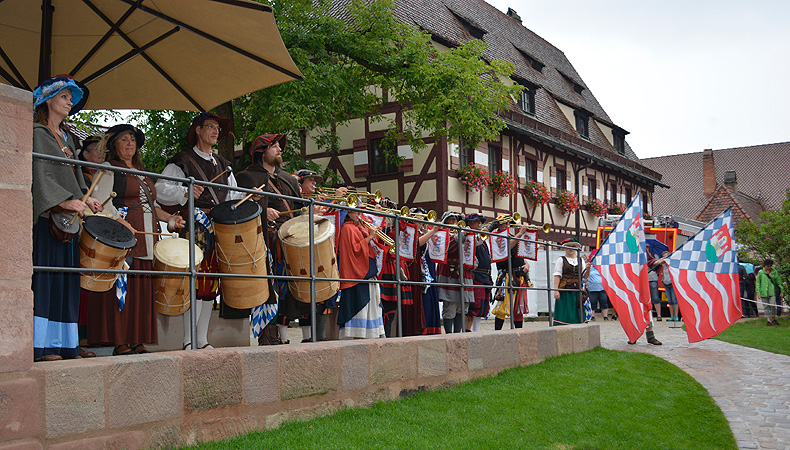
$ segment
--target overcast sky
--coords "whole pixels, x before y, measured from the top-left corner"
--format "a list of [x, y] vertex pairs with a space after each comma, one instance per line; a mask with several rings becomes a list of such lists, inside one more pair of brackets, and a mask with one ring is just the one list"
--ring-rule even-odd
[[552, 1], [522, 0], [486, 0], [504, 13], [511, 6], [521, 17], [524, 25], [563, 51], [614, 123], [631, 133], [625, 137], [640, 158], [695, 152], [708, 148], [719, 149], [790, 141], [790, 0], [731, 1], [667, 0], [656, 2], [633, 0], [574, 0]]

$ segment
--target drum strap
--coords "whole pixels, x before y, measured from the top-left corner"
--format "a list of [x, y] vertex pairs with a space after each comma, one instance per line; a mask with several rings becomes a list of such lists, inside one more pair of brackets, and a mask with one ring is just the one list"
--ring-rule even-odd
[[158, 232], [157, 219], [157, 215], [154, 201], [152, 193], [149, 186], [146, 182], [144, 177], [138, 175], [138, 180], [141, 187], [146, 197], [146, 199], [151, 208], [152, 218], [152, 232]]
[[[202, 179], [202, 181], [208, 181], [209, 179], [204, 172], [200, 167], [196, 160], [194, 159], [195, 157], [191, 152], [187, 152], [188, 158], [187, 158], [192, 166], [200, 176]], [[214, 201], [214, 204], [217, 205], [220, 203], [216, 194], [213, 187], [209, 186], [205, 186], [208, 190]]]
[[[273, 181], [273, 175], [271, 175], [267, 178], [267, 182], [272, 189], [279, 195], [283, 195], [280, 190], [276, 187], [276, 185]], [[294, 218], [293, 213], [289, 212], [288, 215], [290, 218]]]

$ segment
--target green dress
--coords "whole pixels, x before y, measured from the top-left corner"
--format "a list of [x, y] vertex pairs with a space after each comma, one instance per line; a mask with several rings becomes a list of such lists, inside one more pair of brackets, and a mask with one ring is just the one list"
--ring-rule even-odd
[[[578, 292], [560, 292], [560, 298], [555, 301], [554, 321], [555, 325], [560, 325], [576, 323], [583, 323], [583, 317]], [[566, 257], [562, 255], [561, 259], [563, 263], [562, 278], [578, 281], [579, 277], [577, 267], [568, 263]]]

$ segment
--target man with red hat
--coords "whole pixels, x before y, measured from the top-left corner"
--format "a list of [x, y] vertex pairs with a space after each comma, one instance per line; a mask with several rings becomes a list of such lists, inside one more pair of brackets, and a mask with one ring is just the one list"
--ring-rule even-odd
[[[259, 188], [264, 192], [294, 197], [301, 197], [301, 190], [297, 178], [282, 170], [282, 150], [285, 145], [285, 134], [264, 134], [255, 139], [250, 149], [253, 163], [238, 175], [239, 186], [252, 189]], [[272, 253], [275, 275], [284, 275], [284, 260], [277, 233], [281, 225], [296, 215], [291, 211], [303, 205], [294, 205], [294, 201], [263, 195], [258, 201], [269, 224], [266, 228], [267, 244]], [[267, 324], [264, 330], [259, 336], [259, 344], [269, 344], [288, 343], [287, 332], [287, 325], [291, 319], [304, 315], [306, 311], [297, 311], [297, 301], [287, 291], [287, 282], [275, 281], [276, 291], [285, 295], [280, 295], [278, 315], [275, 320], [278, 329], [277, 333], [273, 332], [272, 323]]]
[[[168, 176], [189, 178], [193, 176], [196, 180], [224, 184], [233, 187], [237, 186], [236, 179], [230, 169], [230, 162], [212, 150], [219, 139], [228, 135], [231, 130], [231, 119], [221, 117], [209, 112], [202, 112], [195, 117], [187, 133], [187, 141], [191, 148], [181, 151], [169, 160], [162, 174]], [[195, 219], [196, 243], [204, 252], [205, 256], [198, 271], [208, 273], [218, 273], [219, 269], [213, 244], [213, 236], [207, 216], [213, 207], [222, 202], [241, 198], [246, 194], [234, 190], [194, 185], [194, 206], [201, 211], [187, 212], [188, 186], [184, 183], [162, 179], [156, 182], [157, 200], [161, 205], [180, 211], [185, 220]], [[207, 341], [208, 328], [214, 302], [219, 292], [219, 277], [198, 277], [197, 282], [197, 301], [192, 303], [196, 307], [197, 327], [197, 348], [213, 348]], [[184, 314], [184, 349], [191, 347], [191, 321], [190, 314]]]

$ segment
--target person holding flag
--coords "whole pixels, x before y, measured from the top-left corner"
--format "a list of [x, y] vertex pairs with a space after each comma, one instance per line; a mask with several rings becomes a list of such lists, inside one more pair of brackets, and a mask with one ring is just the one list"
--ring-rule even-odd
[[591, 262], [602, 276], [603, 284], [611, 304], [616, 311], [630, 344], [634, 344], [642, 334], [646, 333], [648, 343], [655, 345], [663, 345], [655, 336], [651, 319], [651, 299], [648, 281], [648, 272], [641, 195], [637, 194], [596, 253]]
[[732, 239], [733, 231], [731, 210], [728, 208], [670, 255], [666, 259], [679, 307], [685, 323], [689, 342], [697, 342], [714, 336], [723, 331], [742, 316], [739, 299], [740, 295], [736, 246]]

